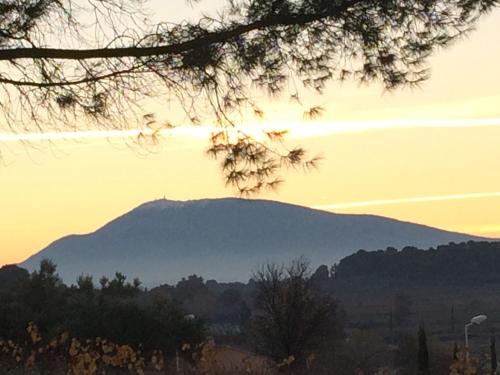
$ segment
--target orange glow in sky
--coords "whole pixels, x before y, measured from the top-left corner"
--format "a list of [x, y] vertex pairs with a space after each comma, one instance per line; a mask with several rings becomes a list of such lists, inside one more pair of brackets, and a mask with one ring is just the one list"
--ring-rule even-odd
[[[379, 85], [363, 86], [332, 83], [323, 96], [309, 95], [303, 101], [312, 105], [322, 105], [326, 111], [325, 116], [316, 122], [302, 121], [302, 109], [291, 106], [288, 98], [274, 99], [262, 98], [265, 120], [248, 127], [291, 128], [289, 143], [303, 145], [312, 155], [321, 154], [323, 158], [318, 171], [303, 173], [299, 171], [284, 171], [285, 184], [275, 193], [266, 191], [261, 197], [341, 212], [375, 214], [483, 236], [500, 237], [500, 76], [497, 71], [500, 64], [500, 11], [484, 19], [475, 33], [431, 59], [432, 77], [419, 89], [384, 93]], [[0, 134], [0, 150], [3, 161], [0, 165], [0, 264], [19, 262], [61, 237], [69, 234], [90, 232], [145, 201], [164, 197], [182, 200], [233, 195], [225, 186], [217, 164], [203, 153], [207, 145], [206, 136], [214, 129], [187, 127], [163, 132], [160, 144], [144, 149], [130, 142], [141, 130], [131, 129], [128, 133], [94, 132], [54, 134]], [[30, 141], [29, 146], [19, 141]]]

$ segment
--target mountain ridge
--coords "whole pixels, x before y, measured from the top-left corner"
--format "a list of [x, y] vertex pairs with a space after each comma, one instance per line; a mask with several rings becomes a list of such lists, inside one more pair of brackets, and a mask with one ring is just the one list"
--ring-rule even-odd
[[390, 246], [399, 248], [406, 246], [430, 247], [453, 242], [485, 239], [480, 237], [437, 229], [432, 227], [374, 215], [338, 214], [297, 205], [260, 199], [221, 198], [180, 201], [162, 199], [146, 202], [112, 220], [90, 233], [63, 236], [20, 264], [32, 271], [42, 258], [49, 258], [59, 265], [59, 271], [66, 282], [73, 282], [80, 273], [91, 274], [98, 277], [120, 271], [132, 277], [138, 277], [147, 284], [167, 282], [195, 273], [207, 278], [246, 281], [251, 275], [251, 270], [268, 261], [285, 262], [296, 256], [306, 255], [315, 267], [321, 263], [331, 264], [360, 249], [373, 250]]

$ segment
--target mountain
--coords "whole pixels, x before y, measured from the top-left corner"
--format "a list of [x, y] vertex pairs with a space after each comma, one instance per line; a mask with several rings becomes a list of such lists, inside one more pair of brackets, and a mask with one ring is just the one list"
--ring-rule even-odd
[[331, 264], [360, 249], [374, 250], [390, 246], [398, 248], [409, 245], [425, 248], [442, 244], [481, 239], [477, 237], [371, 215], [336, 214], [304, 207], [272, 201], [227, 198], [187, 201], [158, 200], [143, 204], [92, 233], [81, 235], [71, 235], [58, 240], [25, 261], [20, 265], [29, 270], [36, 269], [43, 258], [52, 259], [58, 266], [58, 271], [65, 282], [73, 283], [81, 273], [91, 274], [96, 277], [113, 275], [117, 270], [131, 277], [138, 277], [147, 285], [178, 281], [182, 277], [192, 274], [219, 280], [246, 281], [256, 267], [268, 261], [285, 262], [304, 254], [311, 261], [312, 265]]

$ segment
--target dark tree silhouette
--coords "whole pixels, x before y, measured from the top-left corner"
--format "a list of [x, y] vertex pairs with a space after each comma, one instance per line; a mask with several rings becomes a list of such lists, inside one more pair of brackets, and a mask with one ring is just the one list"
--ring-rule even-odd
[[459, 357], [459, 350], [457, 342], [454, 342], [453, 353], [453, 361], [458, 361]]
[[490, 352], [491, 370], [491, 374], [493, 375], [497, 373], [497, 369], [498, 365], [497, 361], [496, 344], [496, 340], [494, 335], [492, 335], [490, 341]]
[[336, 304], [329, 298], [320, 294], [315, 284], [310, 278], [308, 262], [302, 259], [294, 260], [288, 267], [269, 264], [264, 267], [254, 275], [257, 289], [255, 300], [256, 309], [253, 321], [253, 332], [256, 338], [257, 348], [276, 359], [281, 360], [294, 357], [294, 364], [301, 365], [306, 356], [312, 352], [321, 343], [338, 339], [340, 331], [336, 311]]
[[494, 284], [500, 282], [500, 278], [495, 266], [500, 260], [500, 242], [471, 241], [462, 243], [452, 243], [425, 250], [407, 247], [396, 253], [381, 250], [373, 252], [360, 251], [341, 260], [337, 266], [335, 280], [341, 281], [347, 286], [356, 284], [391, 285], [407, 286], [416, 285], [468, 285], [481, 286], [487, 284]]
[[7, 290], [11, 289], [16, 286], [20, 282], [24, 281], [30, 276], [26, 270], [19, 267], [15, 265], [5, 265], [0, 268], [0, 290]]
[[123, 274], [117, 272], [113, 279], [103, 282], [100, 289], [96, 288], [91, 276], [82, 276], [78, 278], [76, 285], [68, 286], [63, 284], [57, 274], [55, 263], [43, 259], [38, 270], [21, 279], [7, 292], [0, 288], [0, 341], [10, 339], [20, 343], [26, 339], [26, 328], [30, 322], [34, 322], [38, 327], [43, 337], [52, 337], [62, 332], [67, 332], [80, 339], [89, 339], [100, 337], [113, 340], [117, 343], [140, 345], [147, 349], [161, 349], [173, 355], [176, 349], [180, 349], [183, 343], [199, 344], [205, 336], [204, 322], [199, 319], [184, 319], [187, 313], [179, 306], [171, 301], [164, 301], [160, 307], [146, 298], [147, 294], [138, 288], [138, 281], [128, 282]]
[[[125, 128], [130, 124], [132, 114], [152, 128], [152, 137], [160, 128], [172, 125], [155, 123], [153, 114], [141, 112], [142, 100], [149, 97], [166, 97], [179, 103], [193, 124], [214, 117], [221, 129], [211, 138], [210, 154], [221, 158], [225, 179], [245, 194], [279, 183], [277, 173], [282, 165], [314, 166], [315, 159], [308, 159], [301, 148], [287, 149], [279, 143], [260, 142], [234, 127], [241, 115], [263, 115], [252, 93], [255, 87], [277, 94], [292, 86], [298, 89], [288, 93], [298, 103], [303, 87], [321, 92], [327, 81], [353, 79], [362, 82], [379, 81], [389, 90], [408, 85], [415, 85], [428, 78], [427, 59], [436, 49], [446, 46], [472, 29], [480, 16], [498, 6], [497, 0], [229, 0], [217, 18], [203, 16], [196, 22], [153, 24], [144, 18], [143, 0], [78, 1], [70, 0], [7, 0], [0, 3], [0, 105], [10, 131], [66, 130], [68, 122], [72, 129], [93, 126]], [[315, 106], [305, 110], [305, 118], [321, 115], [322, 108]], [[282, 139], [283, 132], [267, 132], [270, 140]], [[93, 31], [81, 25], [93, 25]], [[87, 22], [90, 15], [94, 22]]]
[[427, 342], [426, 333], [424, 327], [420, 326], [418, 333], [418, 348], [417, 365], [418, 375], [429, 375], [430, 371], [429, 370], [429, 356]]

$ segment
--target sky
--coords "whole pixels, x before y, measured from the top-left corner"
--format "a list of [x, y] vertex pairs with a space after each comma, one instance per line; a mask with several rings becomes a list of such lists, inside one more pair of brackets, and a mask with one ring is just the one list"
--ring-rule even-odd
[[[266, 125], [291, 128], [289, 144], [301, 144], [312, 154], [324, 157], [317, 171], [306, 172], [293, 170], [283, 172], [285, 183], [275, 192], [267, 192], [256, 197], [292, 203], [342, 213], [375, 214], [451, 230], [491, 237], [500, 237], [500, 76], [497, 71], [500, 64], [500, 9], [480, 21], [478, 29], [466, 39], [439, 53], [430, 60], [432, 77], [418, 89], [404, 89], [386, 94], [380, 85], [360, 86], [354, 83], [331, 83], [323, 96], [308, 96], [305, 101], [312, 105], [320, 104], [326, 109], [325, 115], [316, 121], [304, 121], [301, 108], [291, 107], [288, 98], [263, 98]], [[88, 233], [146, 201], [163, 198], [181, 200], [234, 196], [235, 192], [225, 186], [218, 163], [204, 155], [208, 143], [203, 132], [176, 131], [162, 135], [160, 145], [144, 149], [118, 134], [87, 133], [57, 135], [47, 134], [27, 145], [15, 140], [12, 134], [0, 133], [0, 264], [20, 262], [62, 236], [75, 233]], [[193, 11], [181, 0], [172, 0], [166, 8], [164, 3], [154, 0], [153, 6], [160, 6], [164, 14], [190, 18]], [[205, 7], [221, 1], [205, 0]]]

